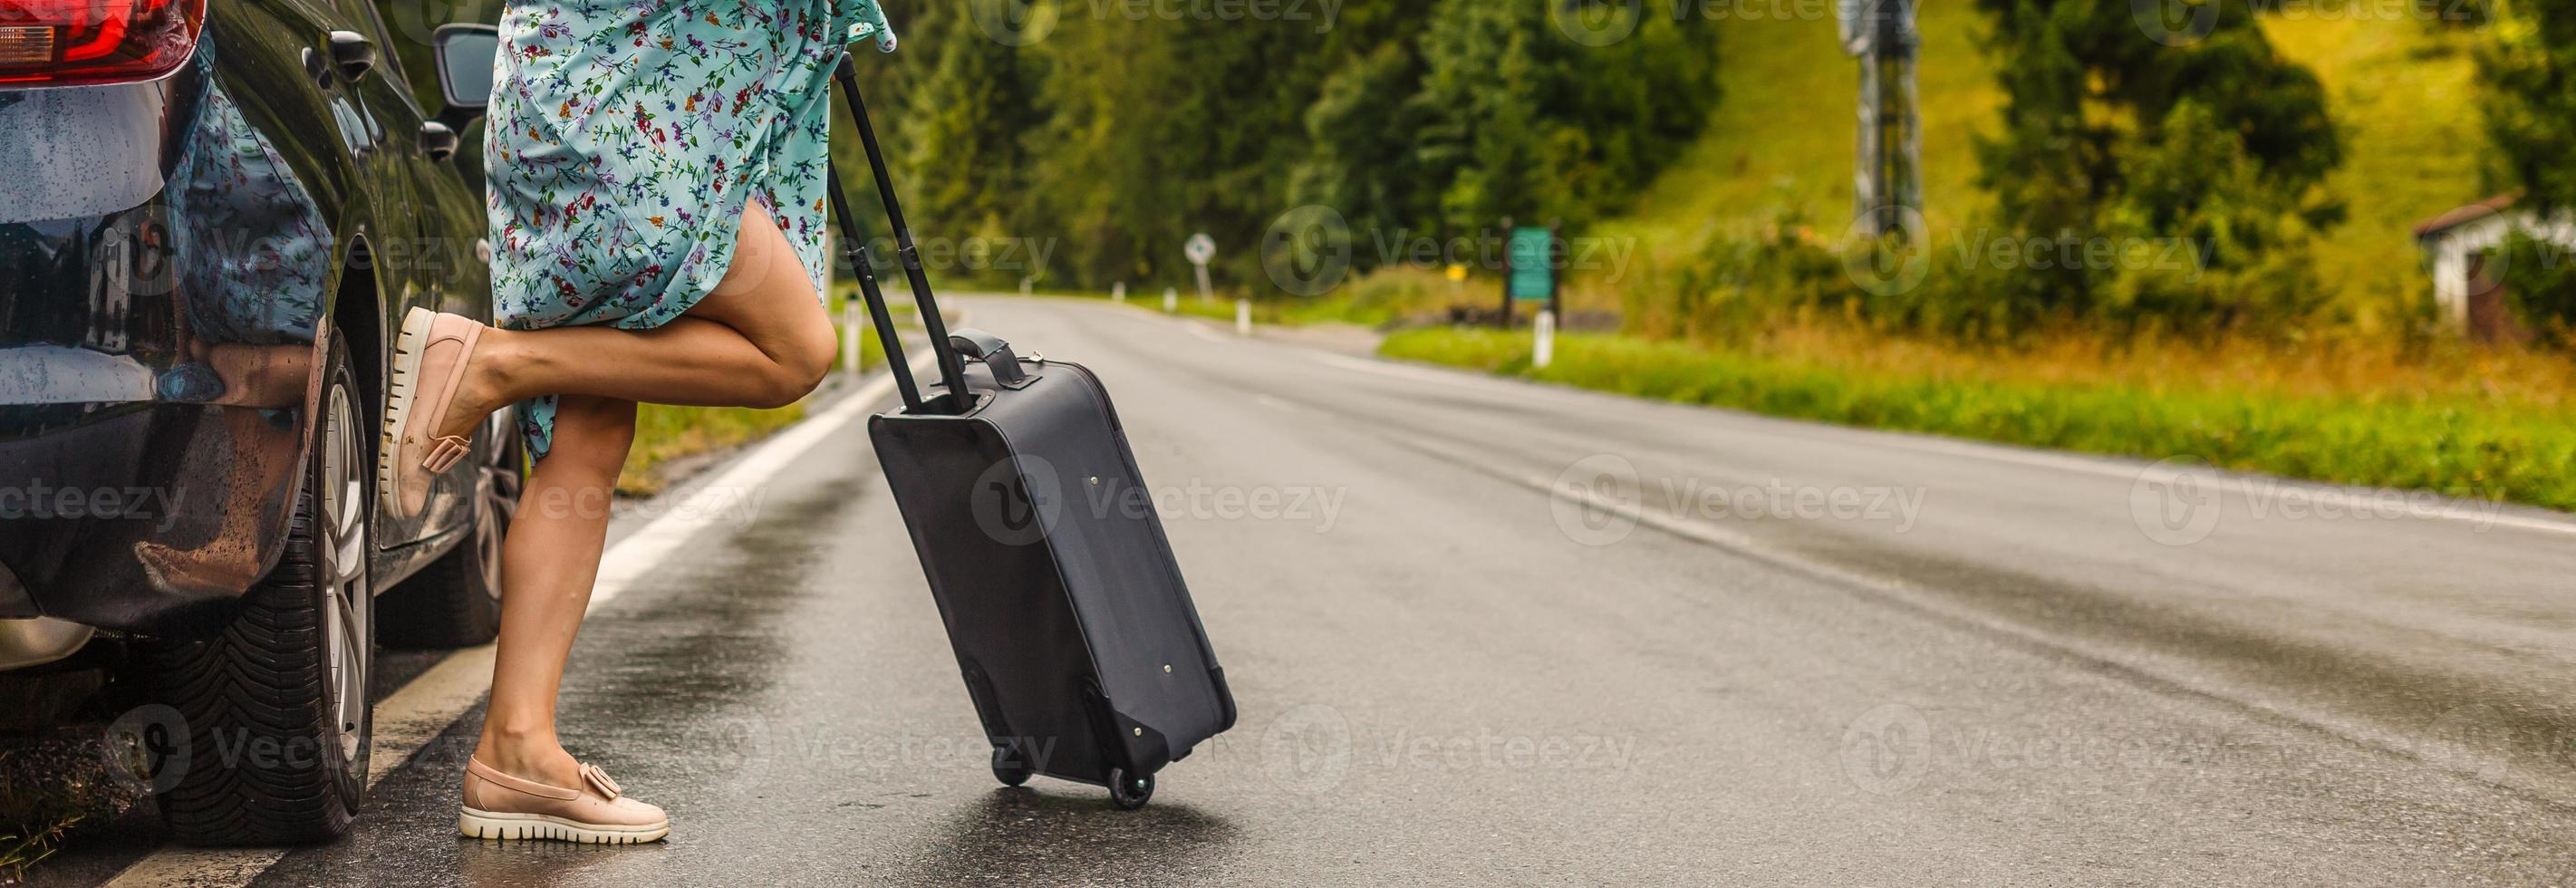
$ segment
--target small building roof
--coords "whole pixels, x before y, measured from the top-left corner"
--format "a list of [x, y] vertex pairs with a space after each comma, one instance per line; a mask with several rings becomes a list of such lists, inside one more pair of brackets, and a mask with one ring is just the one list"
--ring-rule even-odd
[[2456, 208], [2418, 223], [2412, 227], [2413, 236], [2419, 241], [2435, 238], [2454, 228], [2491, 217], [2511, 207], [2520, 197], [2519, 192], [2508, 192], [2471, 204]]

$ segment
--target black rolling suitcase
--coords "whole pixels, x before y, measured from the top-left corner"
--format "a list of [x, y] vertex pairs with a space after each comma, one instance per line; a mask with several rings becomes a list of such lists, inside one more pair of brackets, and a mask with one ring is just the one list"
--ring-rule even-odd
[[884, 348], [905, 407], [870, 420], [870, 435], [936, 599], [973, 703], [994, 749], [993, 771], [1004, 784], [1019, 785], [1033, 773], [1105, 786], [1118, 807], [1134, 810], [1152, 795], [1155, 772], [1234, 724], [1236, 709], [1109, 398], [1099, 379], [1077, 364], [1016, 356], [1008, 344], [980, 330], [946, 330], [917, 256], [848, 58], [836, 74], [872, 165], [900, 256], [944, 380], [927, 398], [912, 377], [841, 182], [832, 175], [829, 198], [843, 236], [858, 244], [851, 258], [870, 317]]

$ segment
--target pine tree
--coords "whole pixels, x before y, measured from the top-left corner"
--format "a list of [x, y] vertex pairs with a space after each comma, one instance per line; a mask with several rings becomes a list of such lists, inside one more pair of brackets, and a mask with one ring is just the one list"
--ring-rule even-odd
[[2493, 0], [2489, 39], [2478, 55], [2479, 67], [2489, 86], [2484, 106], [2488, 130], [2503, 159], [2507, 183], [2524, 191], [2524, 205], [2545, 214], [2576, 206], [2576, 0]]
[[[1039, 122], [1019, 48], [969, 32], [943, 44], [932, 72], [908, 92], [903, 125], [906, 169], [910, 171], [910, 209], [919, 228], [957, 238], [975, 234], [989, 238], [1021, 236], [1027, 168], [1026, 133]], [[997, 270], [994, 280], [1036, 273], [1042, 269], [1023, 268]]]
[[[2484, 108], [2488, 129], [2501, 157], [2503, 184], [2523, 192], [2518, 206], [2551, 221], [2576, 217], [2576, 153], [2576, 0], [2494, 0], [2488, 40], [2477, 59], [2489, 86]], [[2576, 343], [2576, 261], [2568, 246], [2518, 231], [2503, 251], [2507, 289], [2524, 317], [2550, 339], [2563, 345]]]
[[1979, 0], [1995, 17], [1992, 47], [2005, 100], [2002, 132], [1978, 143], [1981, 184], [1995, 192], [2002, 226], [2020, 236], [2053, 239], [2188, 243], [2192, 267], [2179, 269], [2129, 263], [2053, 263], [1976, 276], [1977, 289], [1962, 298], [1995, 300], [2006, 322], [2072, 315], [2224, 327], [2254, 318], [2289, 321], [2318, 302], [2294, 255], [2309, 232], [2340, 220], [2341, 206], [2321, 198], [2321, 180], [2341, 161], [2342, 147], [2314, 73], [2280, 56], [2263, 35], [2246, 0], [2208, 0], [2182, 22], [2143, 21], [2134, 5], [2083, 0]]

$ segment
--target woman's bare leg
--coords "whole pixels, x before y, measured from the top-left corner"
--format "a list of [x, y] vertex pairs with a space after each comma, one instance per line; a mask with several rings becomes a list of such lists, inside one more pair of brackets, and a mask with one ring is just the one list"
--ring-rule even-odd
[[504, 545], [501, 625], [490, 702], [475, 757], [504, 772], [556, 786], [580, 787], [578, 762], [560, 746], [555, 730], [557, 692], [568, 655], [585, 614], [599, 566], [617, 477], [634, 437], [635, 402], [575, 394], [560, 399], [553, 448], [532, 472]]
[[829, 370], [838, 352], [837, 336], [794, 250], [766, 211], [752, 202], [741, 217], [735, 261], [714, 291], [681, 317], [655, 330], [631, 331], [602, 327], [569, 327], [532, 331], [486, 330], [472, 356], [466, 376], [440, 426], [439, 434], [468, 434], [492, 410], [539, 395], [591, 395], [639, 402], [691, 406], [779, 407], [809, 394]]
[[598, 571], [614, 484], [632, 441], [636, 402], [707, 406], [782, 407], [809, 392], [828, 370], [838, 348], [836, 335], [794, 252], [765, 211], [755, 204], [744, 212], [736, 260], [714, 292], [680, 318], [652, 332], [576, 327], [526, 332], [487, 330], [477, 347], [442, 433], [466, 434], [493, 409], [536, 395], [561, 394], [552, 448], [532, 474], [505, 544], [501, 628], [491, 700], [475, 756], [493, 768], [554, 786], [580, 787], [577, 761], [560, 746], [555, 733], [556, 693]]

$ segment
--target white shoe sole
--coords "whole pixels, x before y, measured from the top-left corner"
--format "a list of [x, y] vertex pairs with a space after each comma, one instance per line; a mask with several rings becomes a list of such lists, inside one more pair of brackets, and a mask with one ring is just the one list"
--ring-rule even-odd
[[414, 405], [425, 345], [436, 316], [433, 312], [415, 307], [406, 314], [396, 342], [393, 369], [388, 385], [386, 414], [379, 446], [378, 489], [381, 501], [389, 512], [402, 512], [402, 499], [396, 484], [395, 459], [397, 439]]
[[492, 813], [464, 807], [460, 812], [458, 826], [459, 835], [469, 838], [495, 840], [548, 840], [587, 844], [637, 844], [661, 841], [669, 832], [668, 822], [639, 826], [599, 826], [545, 815]]

